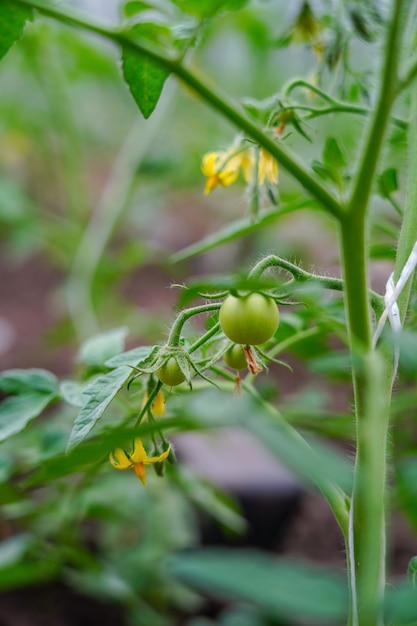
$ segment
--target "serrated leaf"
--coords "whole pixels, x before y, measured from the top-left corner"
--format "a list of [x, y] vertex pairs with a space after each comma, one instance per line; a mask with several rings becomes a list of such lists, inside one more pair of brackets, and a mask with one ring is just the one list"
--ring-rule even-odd
[[379, 194], [383, 197], [388, 198], [394, 192], [398, 190], [397, 171], [395, 168], [387, 168], [378, 176], [377, 181], [378, 188]]
[[123, 366], [95, 379], [85, 390], [85, 395], [89, 397], [86, 403], [82, 408], [74, 423], [67, 447], [67, 452], [70, 451], [84, 440], [100, 418], [112, 400], [128, 379], [132, 372], [131, 367]]
[[106, 361], [105, 365], [110, 368], [115, 368], [119, 367], [123, 365], [128, 365], [132, 367], [136, 367], [142, 362], [146, 360], [157, 348], [156, 346], [142, 346], [135, 348], [114, 356]]
[[7, 398], [0, 404], [0, 441], [3, 441], [9, 437], [23, 430], [29, 422], [41, 414], [44, 410], [57, 395], [51, 394], [37, 393], [33, 392]]
[[46, 394], [56, 393], [58, 388], [58, 381], [54, 374], [46, 370], [34, 368], [30, 369], [19, 369], [7, 370], [0, 374], [0, 389], [7, 394], [41, 393]]
[[60, 392], [64, 400], [69, 404], [81, 408], [86, 402], [89, 397], [84, 395], [86, 384], [82, 384], [77, 381], [62, 381], [60, 385]]
[[17, 40], [21, 38], [26, 21], [31, 20], [33, 16], [33, 9], [17, 4], [9, 0], [2, 0], [0, 4], [0, 59], [4, 57]]
[[331, 170], [340, 170], [346, 167], [346, 159], [336, 139], [332, 137], [327, 137], [325, 145], [323, 151], [323, 163]]
[[[123, 48], [122, 57], [122, 69], [124, 78], [130, 90], [132, 95], [145, 119], [148, 119], [154, 110], [162, 93], [163, 87], [170, 73], [166, 68], [141, 52], [128, 48]], [[129, 32], [132, 36], [148, 40], [151, 44], [156, 40], [169, 33], [169, 29], [160, 25], [143, 23], [134, 26]]]
[[337, 571], [285, 559], [279, 559], [255, 550], [239, 551], [220, 549], [207, 549], [189, 552], [171, 557], [168, 562], [168, 568], [184, 582], [211, 595], [216, 594], [223, 598], [236, 598], [251, 603], [260, 608], [272, 617], [294, 621], [298, 619], [307, 619], [309, 623], [321, 624], [326, 623], [341, 623], [347, 614], [347, 585], [345, 579]]
[[86, 364], [99, 367], [104, 365], [107, 360], [123, 351], [125, 340], [129, 330], [125, 327], [120, 327], [98, 335], [87, 340], [82, 346], [79, 352], [79, 359]]

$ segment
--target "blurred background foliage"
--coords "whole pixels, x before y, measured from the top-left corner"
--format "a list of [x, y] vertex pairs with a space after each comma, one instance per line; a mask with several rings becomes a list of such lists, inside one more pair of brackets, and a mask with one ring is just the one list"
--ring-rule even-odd
[[[321, 274], [339, 276], [335, 226], [282, 170], [276, 207], [263, 198], [258, 224], [247, 217], [250, 200], [242, 181], [205, 197], [201, 158], [207, 151], [226, 149], [237, 135], [234, 129], [174, 79], [169, 79], [154, 115], [145, 122], [122, 79], [118, 52], [110, 44], [42, 18], [26, 26], [24, 37], [3, 60], [0, 69], [0, 290], [0, 358], [2, 369], [43, 367], [72, 382], [49, 393], [75, 397], [83, 391], [74, 380], [86, 381], [106, 370], [105, 360], [124, 349], [123, 331], [113, 353], [93, 364], [78, 347], [89, 337], [113, 328], [128, 327], [127, 347], [160, 343], [164, 338], [180, 293], [169, 285], [247, 269], [265, 252], [275, 253]], [[27, 429], [1, 444], [0, 452], [0, 499], [3, 511], [0, 533], [0, 590], [7, 591], [58, 579], [76, 591], [120, 605], [123, 623], [252, 626], [293, 622], [260, 599], [257, 609], [245, 605], [207, 605], [172, 575], [172, 569], [186, 581], [195, 574], [187, 562], [166, 566], [166, 557], [174, 551], [199, 545], [207, 515], [222, 527], [222, 541], [240, 542], [248, 528], [243, 498], [204, 479], [187, 463], [168, 468], [168, 480], [151, 479], [144, 490], [131, 471], [122, 474], [111, 469], [106, 460], [115, 438], [127, 436], [122, 418], [127, 394], [121, 396], [105, 415], [97, 435], [67, 457], [62, 456], [78, 406], [57, 403]], [[169, 23], [175, 32], [192, 33], [198, 45], [188, 51], [188, 62], [236, 99], [263, 124], [272, 112], [297, 105], [282, 138], [326, 183], [342, 195], [356, 167], [355, 159], [365, 123], [364, 110], [372, 105], [376, 65], [386, 14], [385, 3], [286, 2], [277, 0], [127, 2], [70, 3], [112, 23], [130, 25], [144, 18]], [[296, 296], [304, 305], [284, 308], [277, 341], [283, 342], [313, 328], [282, 353], [295, 373], [271, 364], [269, 378], [261, 374], [256, 385], [262, 397], [277, 405], [285, 418], [315, 439], [319, 434], [334, 439], [335, 464], [325, 470], [344, 474], [352, 445], [353, 425], [350, 413], [350, 366], [346, 349], [343, 304], [340, 296], [310, 284]], [[401, 103], [385, 148], [371, 213], [372, 286], [381, 293], [391, 268], [401, 211], [407, 101]], [[414, 386], [417, 361], [414, 302], [402, 352], [401, 379], [394, 398], [393, 457], [394, 504], [417, 532], [416, 392]], [[206, 428], [210, 422], [237, 426], [222, 413], [223, 400], [207, 400], [196, 382], [195, 393], [173, 393], [166, 406], [173, 433]], [[285, 86], [297, 77], [328, 93], [335, 100], [362, 109], [362, 113], [314, 114], [329, 103], [301, 84], [285, 95]], [[337, 623], [343, 613], [336, 593], [328, 614], [317, 618]], [[128, 399], [139, 402], [145, 390], [139, 380]], [[243, 396], [241, 415], [252, 410]], [[301, 486], [294, 480], [292, 491], [298, 497]], [[199, 585], [212, 593], [212, 580]], [[290, 607], [293, 612], [300, 599], [295, 596]], [[279, 537], [275, 537], [271, 547], [278, 549]], [[404, 556], [397, 569], [404, 571]]]

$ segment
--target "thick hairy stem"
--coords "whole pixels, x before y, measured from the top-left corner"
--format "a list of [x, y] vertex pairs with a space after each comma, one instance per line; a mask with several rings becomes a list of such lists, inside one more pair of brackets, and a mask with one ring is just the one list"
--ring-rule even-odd
[[382, 623], [381, 599], [385, 583], [385, 521], [384, 512], [386, 445], [389, 410], [390, 387], [385, 394], [383, 385], [386, 378], [386, 367], [371, 352], [371, 322], [368, 295], [366, 213], [384, 136], [397, 90], [401, 15], [403, 0], [395, 0], [386, 45], [382, 77], [376, 109], [371, 121], [349, 205], [348, 214], [341, 225], [342, 257], [345, 286], [345, 300], [351, 349], [357, 431], [357, 452], [355, 468], [355, 483], [352, 497], [350, 550], [351, 558], [351, 597], [352, 601], [351, 622], [354, 626], [377, 626]]

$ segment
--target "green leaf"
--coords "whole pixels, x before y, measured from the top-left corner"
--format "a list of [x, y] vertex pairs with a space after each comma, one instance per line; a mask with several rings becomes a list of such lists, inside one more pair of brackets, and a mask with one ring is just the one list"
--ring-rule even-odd
[[326, 444], [315, 440], [309, 445], [283, 418], [279, 412], [270, 411], [260, 402], [243, 395], [239, 397], [215, 390], [209, 390], [202, 392], [195, 392], [183, 400], [179, 416], [194, 419], [210, 428], [229, 426], [243, 426], [255, 435], [278, 459], [309, 484], [314, 484], [326, 490], [330, 482], [338, 484], [347, 491], [352, 487], [353, 473], [353, 466], [345, 456]]
[[55, 394], [26, 393], [20, 396], [6, 398], [0, 405], [0, 441], [3, 441], [9, 437], [23, 430], [31, 420], [39, 416], [55, 397]]
[[382, 197], [387, 198], [394, 192], [398, 190], [397, 171], [395, 168], [387, 168], [378, 176], [377, 181], [378, 189], [379, 193]]
[[132, 0], [125, 3], [122, 9], [123, 13], [126, 17], [130, 17], [144, 10], [153, 8], [153, 5], [147, 2], [136, 0]]
[[82, 346], [79, 353], [79, 359], [83, 362], [89, 365], [99, 367], [103, 366], [107, 360], [123, 351], [126, 336], [127, 336], [129, 330], [125, 327], [121, 327], [95, 336], [87, 340]]
[[330, 180], [337, 183], [339, 179], [334, 170], [328, 167], [319, 161], [314, 159], [312, 162], [312, 168], [315, 173], [323, 180]]
[[400, 584], [396, 585], [395, 589], [387, 588], [386, 597], [386, 612], [387, 622], [396, 626], [414, 626], [417, 620], [417, 588], [410, 585], [408, 581], [404, 579]]
[[286, 203], [281, 204], [279, 210], [268, 213], [255, 222], [249, 218], [243, 218], [235, 221], [225, 227], [217, 233], [210, 235], [196, 243], [189, 246], [173, 254], [170, 258], [170, 263], [178, 263], [240, 238], [245, 235], [271, 225], [281, 217], [287, 214], [305, 207], [311, 207], [311, 200], [307, 200], [304, 196], [303, 198], [298, 197]]
[[74, 381], [67, 380], [69, 381], [62, 381], [60, 385], [60, 392], [63, 399], [69, 404], [81, 408], [86, 402], [88, 398], [84, 394], [87, 385]]
[[329, 136], [326, 141], [323, 151], [323, 163], [331, 170], [340, 170], [346, 167], [346, 160], [344, 155], [335, 138]]
[[56, 377], [50, 372], [46, 370], [33, 368], [34, 369], [16, 369], [4, 371], [0, 376], [0, 389], [7, 394], [21, 394], [35, 392], [46, 394], [56, 393], [58, 389], [58, 382]]
[[0, 389], [11, 396], [0, 402], [0, 442], [24, 429], [30, 421], [40, 415], [47, 406], [58, 397], [58, 382], [55, 376], [46, 370], [36, 369], [21, 370], [17, 369], [4, 372], [0, 377]]
[[2, 591], [35, 584], [39, 584], [56, 576], [57, 570], [57, 565], [50, 559], [45, 556], [45, 548], [42, 548], [38, 540], [30, 535], [22, 534], [5, 540], [0, 543], [0, 590]]
[[224, 11], [238, 11], [248, 4], [248, 0], [171, 0], [185, 13], [194, 15], [200, 18], [204, 18], [213, 16], [218, 13]]
[[0, 59], [4, 57], [17, 40], [21, 38], [26, 21], [33, 18], [33, 9], [15, 3], [9, 0], [2, 0], [0, 4]]
[[68, 452], [81, 443], [93, 428], [117, 393], [122, 387], [132, 373], [132, 369], [126, 366], [122, 366], [106, 374], [98, 377], [89, 385], [85, 389], [84, 394], [89, 398], [81, 410], [75, 421], [69, 440], [67, 448]]
[[189, 585], [211, 595], [215, 594], [223, 598], [237, 598], [251, 603], [260, 608], [273, 618], [288, 619], [292, 623], [298, 619], [306, 619], [310, 623], [322, 624], [326, 622], [333, 624], [341, 622], [345, 619], [347, 608], [347, 587], [346, 582], [339, 572], [285, 559], [280, 559], [255, 551], [238, 551], [215, 549], [208, 549], [177, 555], [168, 560], [168, 569]]
[[[167, 69], [141, 52], [137, 52], [129, 48], [124, 48], [122, 55], [122, 67], [124, 78], [128, 85], [132, 95], [145, 119], [148, 119], [154, 110], [161, 95], [163, 87], [170, 73]], [[151, 24], [136, 24], [129, 32], [129, 34], [150, 40], [152, 42], [157, 39], [161, 32], [165, 33], [170, 31], [164, 27]]]
[[136, 367], [142, 362], [146, 360], [157, 348], [156, 346], [141, 346], [136, 348], [135, 348], [114, 356], [106, 361], [105, 365], [110, 368], [116, 368], [123, 365], [128, 365], [132, 367]]

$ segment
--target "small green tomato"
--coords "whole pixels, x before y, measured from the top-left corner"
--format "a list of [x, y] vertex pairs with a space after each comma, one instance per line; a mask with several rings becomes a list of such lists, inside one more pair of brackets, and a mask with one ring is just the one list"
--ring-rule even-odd
[[251, 293], [245, 296], [237, 297], [230, 295], [226, 297], [221, 306], [219, 314], [219, 320], [223, 331], [228, 338], [235, 343], [246, 345], [256, 345], [264, 343], [272, 337], [277, 329], [279, 324], [279, 313], [278, 308], [274, 300], [270, 297], [257, 293]]
[[247, 368], [246, 356], [244, 350], [242, 346], [238, 344], [234, 344], [226, 351], [223, 358], [227, 365], [231, 368], [235, 370], [242, 370]]
[[175, 386], [180, 384], [185, 381], [185, 377], [176, 360], [174, 357], [170, 357], [156, 372], [157, 376], [161, 382], [169, 386]]

